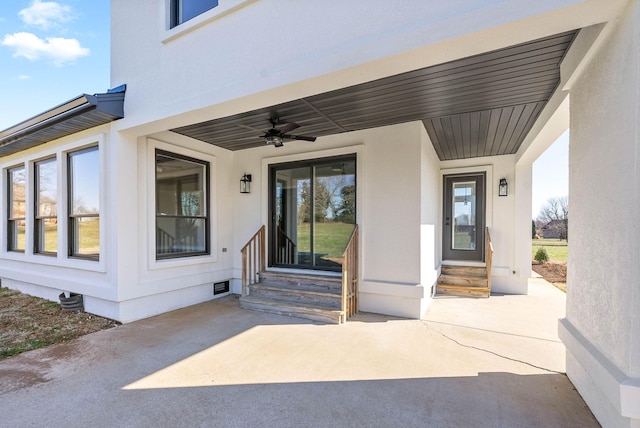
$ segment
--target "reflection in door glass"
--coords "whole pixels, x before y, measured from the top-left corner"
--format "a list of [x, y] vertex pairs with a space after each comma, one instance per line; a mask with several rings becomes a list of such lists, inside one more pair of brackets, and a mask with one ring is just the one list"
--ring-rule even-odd
[[311, 265], [310, 251], [309, 224], [306, 220], [306, 214], [305, 195], [309, 193], [311, 180], [311, 169], [307, 166], [298, 168], [283, 169], [276, 171], [275, 192], [275, 220], [273, 233], [275, 237], [274, 262], [280, 265], [300, 265], [307, 266]]
[[340, 267], [342, 263], [342, 254], [354, 228], [355, 220], [355, 162], [349, 161], [315, 167], [314, 220], [314, 249], [316, 266], [331, 267]]
[[355, 158], [349, 157], [331, 161], [310, 162], [302, 167], [275, 169], [274, 204], [274, 228], [272, 232], [275, 246], [273, 250], [275, 265], [292, 265], [341, 270], [341, 257], [355, 224], [356, 179], [355, 172]]
[[474, 250], [476, 247], [476, 186], [475, 182], [457, 182], [453, 184], [453, 211], [452, 248], [456, 250]]

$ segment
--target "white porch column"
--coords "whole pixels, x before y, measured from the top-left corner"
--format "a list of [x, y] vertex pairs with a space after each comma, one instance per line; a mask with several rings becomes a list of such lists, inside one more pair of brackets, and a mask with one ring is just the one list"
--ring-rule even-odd
[[560, 336], [567, 348], [567, 374], [603, 426], [640, 427], [640, 225], [638, 220], [640, 208], [640, 1], [632, 0], [617, 20], [610, 23], [603, 40], [584, 71], [571, 87], [571, 134], [569, 164], [570, 205], [567, 316], [560, 323]]
[[528, 294], [528, 280], [531, 276], [531, 222], [532, 200], [532, 162], [518, 162], [515, 167], [515, 198], [516, 198], [514, 218], [515, 235], [514, 256], [514, 267], [511, 273], [516, 276], [518, 283], [523, 289], [523, 294]]

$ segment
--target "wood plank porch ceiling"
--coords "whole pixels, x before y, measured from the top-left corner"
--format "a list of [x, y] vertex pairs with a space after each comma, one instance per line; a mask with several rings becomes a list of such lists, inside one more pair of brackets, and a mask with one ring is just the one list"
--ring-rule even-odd
[[[240, 150], [263, 146], [264, 142], [258, 137], [271, 126], [267, 120], [272, 116], [278, 116], [285, 122], [294, 122], [302, 126], [294, 134], [320, 137], [339, 133], [422, 120], [440, 160], [449, 160], [508, 154], [516, 152], [560, 81], [560, 63], [579, 30], [576, 30], [486, 53], [268, 107], [231, 116], [172, 129], [172, 131], [230, 150]], [[285, 144], [314, 144], [304, 141], [286, 141]]]

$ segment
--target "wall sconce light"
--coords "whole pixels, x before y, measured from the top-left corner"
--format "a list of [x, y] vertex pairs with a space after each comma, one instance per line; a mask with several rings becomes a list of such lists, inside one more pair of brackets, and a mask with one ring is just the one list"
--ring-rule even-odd
[[506, 178], [501, 178], [499, 182], [499, 190], [498, 195], [501, 196], [507, 196], [508, 194], [508, 184]]
[[240, 180], [240, 193], [250, 193], [250, 184], [252, 180], [252, 176], [251, 174], [247, 174], [245, 173]]

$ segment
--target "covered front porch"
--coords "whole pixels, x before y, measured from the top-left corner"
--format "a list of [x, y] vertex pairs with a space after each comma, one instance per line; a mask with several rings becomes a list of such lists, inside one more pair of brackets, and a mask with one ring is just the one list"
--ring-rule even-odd
[[171, 312], [0, 361], [4, 381], [0, 385], [0, 406], [7, 411], [2, 421], [8, 425], [101, 425], [209, 425], [212, 421], [221, 426], [332, 426], [348, 420], [362, 426], [479, 426], [598, 427], [594, 417], [564, 374], [564, 348], [557, 336], [555, 320], [564, 316], [565, 295], [548, 283], [532, 280], [528, 296], [500, 295], [490, 299], [441, 299], [433, 305], [424, 320], [409, 320], [362, 312], [344, 326], [323, 325], [284, 316], [239, 310], [237, 297], [232, 296]]

